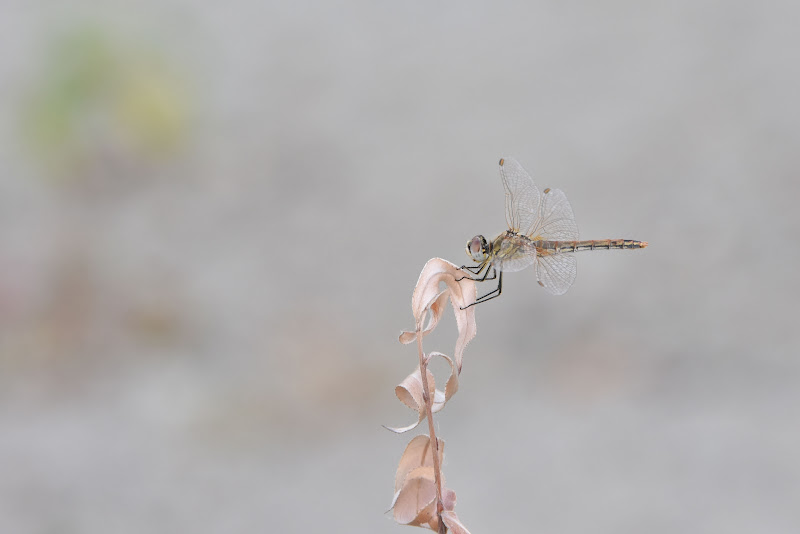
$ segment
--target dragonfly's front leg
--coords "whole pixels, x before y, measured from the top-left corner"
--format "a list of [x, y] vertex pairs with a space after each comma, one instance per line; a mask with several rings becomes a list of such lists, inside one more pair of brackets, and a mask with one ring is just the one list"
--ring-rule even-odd
[[[477, 277], [485, 268], [488, 274], [488, 269], [489, 263], [488, 261], [475, 266], [461, 266], [459, 270], [464, 270], [471, 273], [472, 275]], [[468, 276], [464, 276], [456, 279], [457, 282], [465, 279], [469, 279], [474, 281], [478, 279]]]
[[496, 289], [480, 297], [474, 302], [465, 307], [459, 308], [462, 310], [466, 309], [479, 303], [482, 303], [497, 297], [501, 295], [502, 289], [502, 270], [498, 278], [497, 273], [496, 269], [492, 269], [493, 273], [492, 278], [486, 278], [486, 274], [481, 281], [494, 279], [496, 276], [498, 279], [498, 285]]
[[[475, 278], [467, 276], [462, 277], [455, 280], [460, 281], [464, 279], [467, 279], [480, 282], [488, 280], [492, 280], [496, 278], [496, 269], [490, 269], [491, 263], [488, 261], [476, 266], [472, 267], [462, 266], [461, 269], [466, 270], [470, 272], [476, 276]], [[477, 276], [485, 270], [485, 272], [481, 278], [477, 278]], [[493, 272], [492, 277], [488, 277], [489, 271]], [[478, 269], [474, 271], [472, 269]]]
[[[486, 267], [487, 263], [483, 263], [475, 266], [470, 266], [462, 265], [458, 270], [464, 270], [476, 275], [482, 271]], [[463, 277], [455, 281], [459, 281], [462, 279], [467, 277]]]

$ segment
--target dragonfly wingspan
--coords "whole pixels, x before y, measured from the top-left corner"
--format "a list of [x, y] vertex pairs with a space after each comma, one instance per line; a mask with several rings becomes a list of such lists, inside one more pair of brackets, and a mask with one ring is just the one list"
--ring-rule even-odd
[[554, 295], [560, 295], [566, 292], [574, 282], [577, 273], [575, 256], [572, 254], [551, 254], [536, 257], [536, 275], [540, 285], [547, 291]]
[[524, 230], [524, 234], [533, 239], [538, 239], [556, 241], [568, 241], [577, 240], [579, 234], [573, 211], [563, 191], [556, 189], [546, 189], [546, 193], [542, 194], [537, 218], [530, 227]]
[[540, 285], [551, 294], [558, 295], [565, 293], [574, 282], [577, 274], [575, 252], [584, 250], [642, 248], [647, 246], [646, 242], [619, 239], [613, 240], [579, 241], [579, 233], [571, 206], [562, 190], [547, 188], [541, 194], [531, 177], [516, 160], [510, 158], [499, 161], [501, 179], [505, 190], [506, 216], [509, 230], [502, 233], [489, 242], [481, 235], [475, 236], [467, 244], [467, 253], [478, 265], [468, 268], [473, 275], [484, 277], [471, 279], [482, 281], [498, 278], [497, 288], [477, 299], [472, 305], [488, 301], [500, 295], [502, 291], [502, 273], [522, 270], [533, 265]]
[[509, 229], [516, 233], [524, 233], [524, 230], [531, 227], [537, 219], [537, 211], [540, 205], [540, 199], [541, 195], [533, 180], [520, 164], [512, 158], [505, 158], [500, 160], [500, 173], [506, 196], [506, 219]]

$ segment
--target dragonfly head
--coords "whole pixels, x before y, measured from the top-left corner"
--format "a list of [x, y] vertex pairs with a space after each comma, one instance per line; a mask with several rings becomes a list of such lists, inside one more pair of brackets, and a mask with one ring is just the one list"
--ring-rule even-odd
[[478, 235], [474, 237], [467, 243], [466, 248], [467, 255], [471, 257], [475, 262], [480, 263], [484, 262], [487, 258], [490, 251], [490, 247], [483, 235]]

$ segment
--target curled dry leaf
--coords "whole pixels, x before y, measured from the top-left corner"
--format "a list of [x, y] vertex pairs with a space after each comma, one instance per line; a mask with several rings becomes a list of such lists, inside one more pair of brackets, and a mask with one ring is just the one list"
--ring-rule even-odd
[[[436, 492], [431, 443], [428, 436], [421, 435], [415, 437], [407, 446], [399, 463], [396, 475], [394, 500], [392, 506], [395, 520], [401, 524], [425, 527], [438, 532], [439, 516], [436, 511]], [[453, 534], [469, 534], [468, 530], [461, 523], [454, 511], [456, 503], [456, 493], [452, 490], [443, 487], [442, 494], [443, 511], [440, 518]], [[444, 444], [443, 440], [438, 440], [438, 462], [442, 464]]]
[[401, 524], [413, 526], [421, 526], [431, 523], [436, 514], [436, 496], [435, 475], [433, 467], [419, 467], [409, 473], [395, 500], [393, 511], [395, 521]]
[[448, 528], [451, 534], [470, 534], [466, 528], [460, 521], [457, 516], [455, 512], [451, 510], [445, 510], [441, 513], [441, 517], [444, 523]]
[[[449, 296], [449, 289], [444, 289], [433, 298], [422, 312], [422, 316], [417, 317], [415, 313], [415, 316], [421, 329], [423, 337], [432, 331], [437, 325], [444, 311], [446, 302]], [[400, 342], [404, 344], [413, 343], [416, 339], [416, 332], [410, 331], [405, 331], [401, 333]], [[422, 328], [423, 316], [428, 312], [428, 308], [430, 311], [430, 316], [428, 319], [428, 324]]]
[[[420, 366], [417, 366], [416, 370], [405, 378], [395, 389], [396, 397], [407, 406], [418, 413], [418, 421], [408, 426], [398, 428], [384, 427], [394, 432], [402, 433], [412, 429], [419, 425], [425, 418], [426, 414]], [[453, 360], [446, 355], [438, 352], [433, 352], [427, 357], [428, 361], [434, 357], [439, 356], [447, 360], [450, 365], [451, 369], [444, 391], [435, 389], [435, 382], [433, 374], [426, 369], [429, 391], [432, 396], [432, 413], [437, 412], [443, 408], [446, 403], [458, 390], [458, 377]]]
[[[425, 466], [433, 467], [433, 458], [430, 438], [426, 435], [418, 435], [410, 441], [401, 457], [396, 473], [395, 486], [395, 491], [398, 491], [403, 485], [408, 473], [417, 468]], [[440, 464], [443, 458], [444, 440], [438, 439], [438, 457]]]
[[[395, 521], [401, 524], [416, 526], [426, 526], [434, 530], [438, 525], [438, 516], [436, 512], [436, 496], [435, 475], [433, 465], [433, 457], [430, 438], [425, 435], [420, 435], [411, 440], [402, 456], [397, 469], [395, 484], [395, 495], [392, 507]], [[438, 440], [438, 463], [442, 463], [444, 444], [443, 440]]]
[[[412, 297], [412, 311], [416, 321], [415, 332], [405, 331], [401, 333], [400, 342], [406, 344], [415, 341], [419, 332], [423, 336], [434, 329], [443, 313], [445, 301], [450, 298], [456, 319], [459, 334], [454, 355], [456, 366], [460, 374], [463, 352], [467, 344], [476, 335], [475, 307], [460, 309], [474, 303], [477, 295], [475, 282], [464, 277], [468, 275], [454, 264], [439, 258], [433, 258], [426, 263], [420, 275]], [[438, 285], [443, 281], [448, 288], [440, 292]], [[429, 311], [431, 315], [427, 325], [422, 325]]]
[[[456, 502], [456, 495], [454, 491], [443, 487], [442, 496], [443, 509], [440, 515], [443, 522], [451, 530], [451, 534], [470, 534], [459, 521], [453, 510]], [[432, 530], [439, 532], [438, 517], [434, 516], [426, 525]]]
[[455, 507], [456, 503], [456, 496], [455, 491], [444, 488], [442, 497], [443, 505], [443, 509], [446, 511], [453, 511]]

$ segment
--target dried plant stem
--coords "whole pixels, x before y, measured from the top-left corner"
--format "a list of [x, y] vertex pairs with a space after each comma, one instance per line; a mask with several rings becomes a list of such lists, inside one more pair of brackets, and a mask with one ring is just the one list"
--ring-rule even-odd
[[438, 525], [438, 534], [446, 534], [447, 528], [441, 518], [440, 514], [444, 508], [442, 496], [442, 491], [441, 468], [439, 461], [438, 439], [437, 439], [434, 426], [432, 409], [433, 403], [430, 393], [427, 377], [427, 359], [423, 351], [422, 344], [423, 332], [422, 323], [417, 325], [417, 340], [419, 357], [420, 371], [423, 389], [423, 399], [425, 403], [426, 414], [428, 421], [430, 445], [431, 446], [435, 481], [437, 503], [436, 504], [437, 515], [440, 516]]

